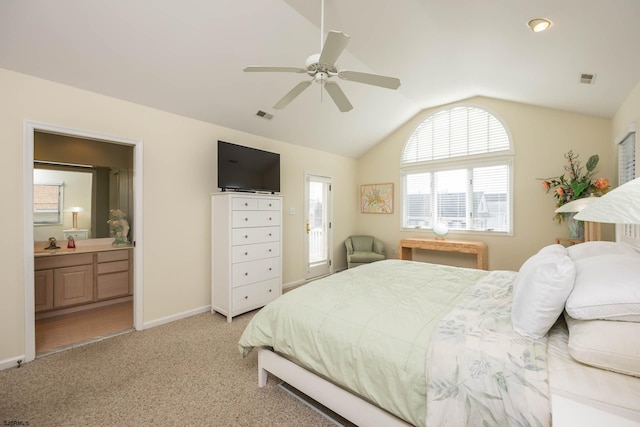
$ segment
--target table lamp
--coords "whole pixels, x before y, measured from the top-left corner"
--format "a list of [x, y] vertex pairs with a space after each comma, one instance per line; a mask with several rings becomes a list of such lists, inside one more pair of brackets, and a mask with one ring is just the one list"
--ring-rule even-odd
[[583, 221], [594, 221], [607, 223], [626, 224], [640, 224], [640, 177], [629, 181], [604, 195], [597, 198], [585, 208], [576, 214], [573, 218]]
[[77, 230], [78, 228], [78, 212], [82, 211], [83, 209], [80, 207], [73, 207], [71, 208], [72, 214], [72, 228], [73, 230]]

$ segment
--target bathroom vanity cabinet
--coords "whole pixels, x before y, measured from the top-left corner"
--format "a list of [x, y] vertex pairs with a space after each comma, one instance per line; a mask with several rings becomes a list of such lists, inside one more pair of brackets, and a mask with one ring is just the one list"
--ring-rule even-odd
[[79, 253], [71, 253], [36, 255], [34, 262], [35, 268], [35, 312], [40, 312], [87, 304], [130, 295], [132, 294], [132, 248], [125, 249], [86, 251]]

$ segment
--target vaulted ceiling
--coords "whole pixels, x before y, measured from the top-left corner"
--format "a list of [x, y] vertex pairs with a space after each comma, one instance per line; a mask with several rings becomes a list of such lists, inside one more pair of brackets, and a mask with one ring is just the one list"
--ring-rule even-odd
[[[640, 79], [640, 0], [553, 0], [325, 0], [325, 30], [340, 30], [352, 36], [345, 52], [339, 58], [339, 68], [398, 77], [402, 84], [397, 91], [336, 79], [355, 109], [342, 114], [319, 85], [313, 85], [281, 111], [272, 106], [307, 75], [284, 73], [243, 73], [246, 65], [304, 66], [305, 58], [320, 51], [321, 0], [1, 0], [0, 5], [0, 67], [239, 130], [351, 157], [357, 158], [421, 110], [478, 95], [610, 118]], [[525, 24], [538, 16], [554, 21], [547, 32], [533, 33]], [[581, 73], [596, 74], [593, 85], [580, 84]], [[270, 121], [255, 115], [261, 110], [274, 115]]]

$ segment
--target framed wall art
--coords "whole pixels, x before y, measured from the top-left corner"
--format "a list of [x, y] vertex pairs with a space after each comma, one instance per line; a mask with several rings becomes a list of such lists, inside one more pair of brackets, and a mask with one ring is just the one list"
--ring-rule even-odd
[[361, 185], [360, 194], [361, 213], [366, 213], [389, 214], [393, 213], [393, 202], [394, 198], [393, 183], [385, 183], [383, 184], [367, 184]]

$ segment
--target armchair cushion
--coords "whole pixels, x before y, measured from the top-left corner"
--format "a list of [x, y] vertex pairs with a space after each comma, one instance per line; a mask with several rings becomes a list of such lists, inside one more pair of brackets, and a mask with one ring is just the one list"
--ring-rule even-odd
[[384, 244], [379, 240], [371, 236], [352, 236], [346, 239], [345, 244], [347, 251], [347, 257], [348, 269], [361, 264], [368, 263], [385, 259], [385, 253]]

